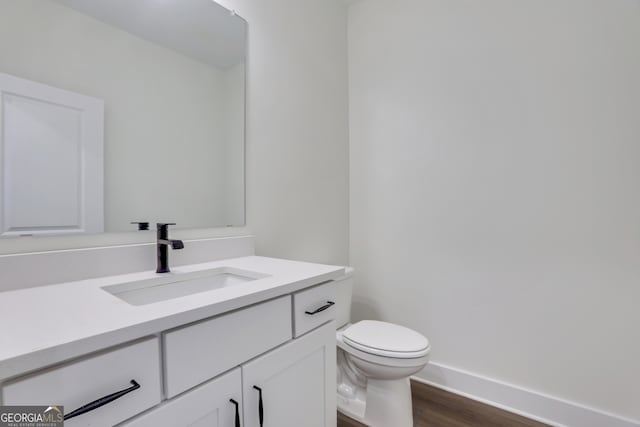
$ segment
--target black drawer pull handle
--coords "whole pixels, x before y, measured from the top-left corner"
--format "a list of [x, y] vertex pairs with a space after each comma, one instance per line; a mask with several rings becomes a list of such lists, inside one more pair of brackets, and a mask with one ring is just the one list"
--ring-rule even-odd
[[229, 399], [231, 400], [229, 401], [235, 405], [235, 427], [241, 427], [240, 423], [239, 406], [238, 402], [233, 399]]
[[329, 308], [334, 305], [335, 305], [335, 302], [331, 301], [327, 301], [327, 304], [319, 308], [312, 312], [306, 311], [304, 312], [308, 315], [314, 315], [323, 311]]
[[257, 390], [259, 393], [259, 405], [258, 409], [259, 415], [259, 421], [260, 427], [263, 427], [264, 417], [264, 412], [262, 396], [262, 390], [260, 387], [254, 386], [252, 387]]
[[91, 411], [112, 402], [117, 399], [141, 387], [133, 378], [130, 382], [132, 386], [128, 388], [108, 395], [93, 401], [69, 413], [64, 415], [64, 421]]

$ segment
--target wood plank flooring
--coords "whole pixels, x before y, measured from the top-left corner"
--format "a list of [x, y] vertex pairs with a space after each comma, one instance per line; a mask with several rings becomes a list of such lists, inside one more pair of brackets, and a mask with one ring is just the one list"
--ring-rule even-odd
[[[547, 425], [467, 398], [424, 384], [412, 381], [413, 412], [414, 418], [414, 427], [548, 427]], [[339, 413], [337, 427], [364, 427], [363, 425]]]

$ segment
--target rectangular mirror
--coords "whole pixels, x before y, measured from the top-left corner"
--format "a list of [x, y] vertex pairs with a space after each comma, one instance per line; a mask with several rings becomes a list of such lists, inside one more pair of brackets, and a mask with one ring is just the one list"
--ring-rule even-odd
[[247, 22], [211, 0], [0, 0], [0, 236], [117, 232], [138, 230], [131, 222], [176, 222], [179, 228], [202, 228], [245, 225], [244, 203], [245, 78]]

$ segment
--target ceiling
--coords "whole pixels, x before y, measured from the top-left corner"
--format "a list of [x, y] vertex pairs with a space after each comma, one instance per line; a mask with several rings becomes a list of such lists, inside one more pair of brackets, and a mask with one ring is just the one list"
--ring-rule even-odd
[[243, 62], [245, 58], [247, 24], [243, 19], [211, 0], [54, 0], [77, 11], [142, 38], [174, 50], [211, 65], [225, 69]]

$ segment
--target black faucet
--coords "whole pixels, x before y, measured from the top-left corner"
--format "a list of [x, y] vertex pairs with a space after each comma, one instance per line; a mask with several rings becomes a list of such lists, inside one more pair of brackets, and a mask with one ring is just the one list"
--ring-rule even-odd
[[180, 240], [174, 240], [168, 239], [168, 227], [171, 225], [177, 225], [174, 223], [157, 223], [157, 266], [156, 273], [166, 273], [170, 272], [168, 264], [168, 248], [170, 245], [172, 249], [177, 250], [184, 248], [184, 243]]

